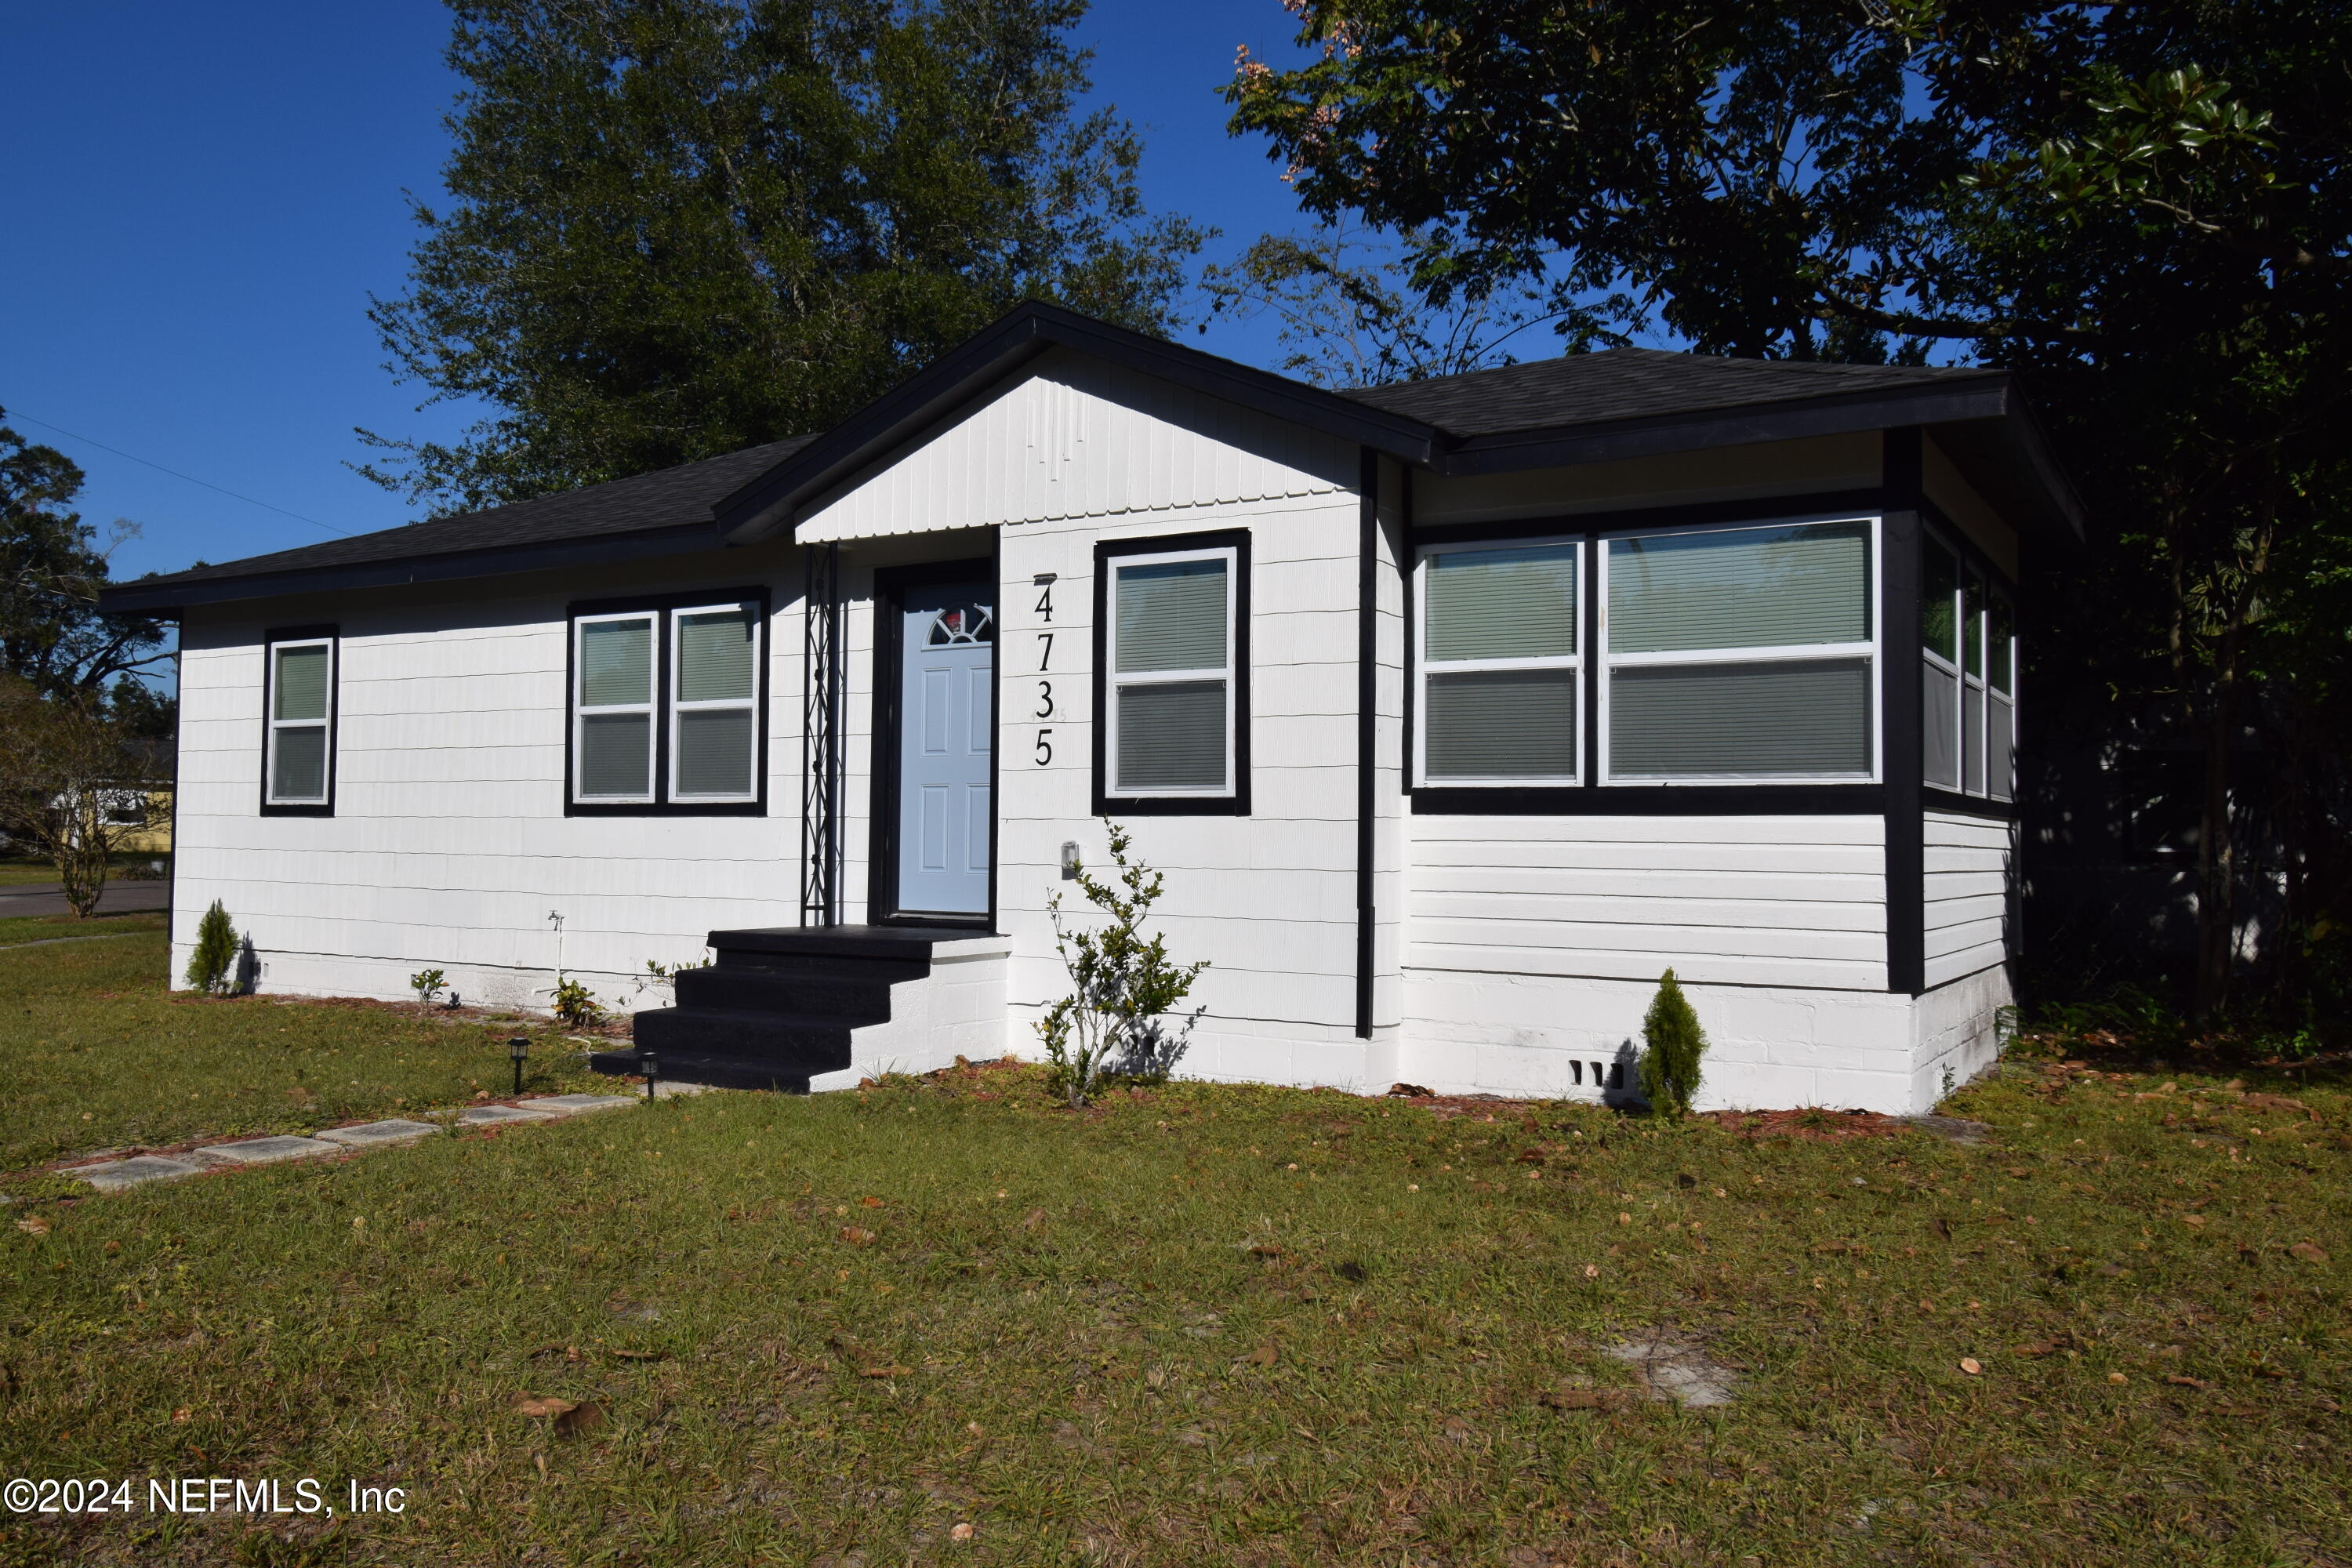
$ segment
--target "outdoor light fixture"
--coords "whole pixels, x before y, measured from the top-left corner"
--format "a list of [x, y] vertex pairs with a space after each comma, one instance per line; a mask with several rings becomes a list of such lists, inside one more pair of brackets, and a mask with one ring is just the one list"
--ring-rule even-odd
[[1078, 844], [1074, 841], [1065, 841], [1061, 847], [1060, 857], [1060, 872], [1062, 880], [1075, 880], [1078, 876], [1081, 863]]
[[639, 1052], [639, 1066], [646, 1082], [646, 1098], [649, 1102], [655, 1100], [658, 1064], [656, 1054], [649, 1050]]
[[522, 1091], [523, 1073], [529, 1042], [527, 1037], [515, 1037], [509, 1039], [509, 1052], [514, 1072], [514, 1093], [519, 1097]]

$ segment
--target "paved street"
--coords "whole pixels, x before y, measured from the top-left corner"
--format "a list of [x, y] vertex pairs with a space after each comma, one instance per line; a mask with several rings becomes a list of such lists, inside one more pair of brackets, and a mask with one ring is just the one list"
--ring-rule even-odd
[[[100, 910], [103, 914], [166, 908], [170, 885], [166, 880], [131, 881], [110, 878], [101, 895]], [[67, 914], [70, 910], [58, 884], [49, 884], [0, 888], [0, 918]]]

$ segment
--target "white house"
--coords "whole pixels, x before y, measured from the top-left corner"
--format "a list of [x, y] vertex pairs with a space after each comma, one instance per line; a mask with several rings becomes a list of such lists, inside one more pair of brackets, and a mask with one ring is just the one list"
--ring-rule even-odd
[[216, 898], [255, 942], [271, 992], [393, 997], [437, 966], [467, 1001], [544, 1007], [560, 969], [622, 1008], [647, 963], [719, 953], [635, 1021], [667, 1077], [822, 1089], [881, 1070], [1034, 1050], [1038, 1012], [1065, 990], [1046, 906], [1071, 857], [1099, 857], [1103, 817], [1165, 875], [1172, 952], [1208, 962], [1186, 1072], [1378, 1090], [1612, 1096], [1661, 972], [1672, 966], [1714, 1039], [1706, 1102], [1920, 1110], [1994, 1056], [2015, 952], [2015, 612], [2021, 574], [2081, 535], [2074, 502], [2003, 373], [1736, 360], [1624, 350], [1341, 394], [1030, 304], [833, 431], [500, 509], [124, 584], [106, 607], [176, 616], [182, 631], [174, 972]]

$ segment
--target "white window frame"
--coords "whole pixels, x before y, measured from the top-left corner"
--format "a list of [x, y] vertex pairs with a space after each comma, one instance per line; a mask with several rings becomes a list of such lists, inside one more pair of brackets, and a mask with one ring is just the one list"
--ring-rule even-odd
[[1969, 564], [1966, 553], [1932, 529], [1924, 529], [1922, 551], [1939, 549], [1951, 560], [1954, 571], [1951, 612], [1956, 629], [1955, 652], [1963, 663], [1958, 663], [1921, 643], [1920, 654], [1940, 676], [1952, 681], [1954, 716], [1951, 741], [1956, 775], [1954, 784], [1927, 780], [1927, 786], [1955, 794], [1966, 794], [1966, 679], [1963, 668], [1967, 624], [1964, 613]]
[[[338, 637], [332, 635], [288, 638], [268, 643], [265, 719], [264, 804], [274, 806], [327, 806], [332, 802], [334, 791], [334, 756], [340, 667]], [[280, 680], [279, 658], [284, 651], [323, 647], [327, 651], [324, 715], [320, 719], [279, 720], [276, 714]], [[280, 796], [276, 790], [278, 740], [282, 731], [317, 729], [324, 733], [324, 755], [320, 794], [315, 796]]]
[[[593, 625], [629, 622], [651, 622], [648, 644], [657, 644], [663, 634], [663, 613], [659, 608], [578, 615], [572, 618], [570, 689], [567, 694], [572, 727], [571, 801], [581, 805], [625, 805], [655, 804], [659, 723], [656, 715], [660, 706], [662, 665], [658, 658], [648, 661], [648, 700], [643, 703], [587, 705], [583, 699], [585, 629]], [[648, 717], [645, 790], [641, 795], [585, 796], [583, 788], [585, 756], [585, 721], [589, 716], [639, 713]]]
[[[1883, 520], [1879, 515], [1843, 513], [1764, 519], [1704, 526], [1663, 525], [1607, 531], [1597, 537], [1592, 608], [1598, 635], [1599, 783], [1603, 786], [1696, 788], [1700, 787], [1881, 783], [1884, 777], [1884, 709]], [[1853, 522], [1866, 524], [1871, 638], [1859, 642], [1621, 654], [1612, 651], [1608, 616], [1610, 543], [1626, 538], [1696, 535]], [[1869, 671], [1870, 769], [1867, 774], [1794, 775], [1773, 773], [1662, 777], [1654, 775], [1616, 776], [1612, 766], [1612, 679], [1615, 669], [1676, 665], [1831, 662], [1864, 659]]]
[[[668, 626], [668, 682], [662, 694], [669, 698], [665, 723], [667, 752], [667, 800], [695, 805], [751, 803], [759, 799], [761, 740], [760, 726], [761, 683], [764, 677], [764, 625], [756, 601], [727, 601], [711, 604], [676, 607], [666, 612]], [[752, 690], [746, 698], [688, 701], [676, 695], [682, 690], [682, 634], [685, 618], [698, 615], [740, 613], [750, 622], [752, 633]], [[739, 710], [751, 715], [752, 750], [749, 787], [741, 793], [683, 795], [677, 777], [680, 756], [679, 737], [683, 715], [688, 712]]]
[[[1167, 799], [1231, 800], [1238, 797], [1240, 784], [1236, 745], [1237, 672], [1234, 667], [1238, 642], [1237, 608], [1240, 594], [1240, 550], [1234, 545], [1107, 556], [1102, 566], [1111, 575], [1104, 590], [1105, 633], [1100, 677], [1105, 683], [1104, 800], [1136, 801]], [[1225, 563], [1225, 661], [1221, 669], [1205, 667], [1192, 669], [1121, 674], [1118, 669], [1118, 573], [1130, 567], [1214, 559]], [[1122, 688], [1129, 685], [1171, 684], [1219, 677], [1224, 679], [1224, 785], [1216, 789], [1123, 789], [1118, 777]]]
[[[2021, 668], [2016, 596], [1987, 573], [1988, 604], [1986, 642], [1984, 653], [1987, 732], [1985, 751], [1988, 799], [2008, 803], [2015, 802], [2015, 760], [2020, 742], [2017, 715]], [[2008, 709], [2011, 752], [2011, 773], [2005, 793], [1993, 792], [1992, 753], [1990, 747], [1991, 719], [1995, 703]], [[2004, 693], [1991, 682], [1993, 644], [1991, 606], [1996, 600], [2005, 603], [2011, 629], [2008, 651], [2010, 689]]]
[[[1587, 639], [1587, 616], [1592, 613], [1592, 595], [1589, 591], [1591, 546], [1583, 535], [1552, 535], [1521, 538], [1494, 538], [1424, 546], [1416, 552], [1413, 577], [1414, 710], [1420, 721], [1413, 725], [1413, 788], [1542, 788], [1580, 786], [1583, 779], [1586, 692], [1582, 650]], [[1441, 554], [1558, 545], [1575, 545], [1576, 650], [1572, 655], [1500, 658], [1435, 660], [1430, 659], [1426, 600], [1429, 561]], [[1432, 781], [1426, 770], [1428, 679], [1429, 675], [1562, 668], [1575, 671], [1574, 769], [1567, 775], [1522, 775], [1474, 778], [1450, 776]]]

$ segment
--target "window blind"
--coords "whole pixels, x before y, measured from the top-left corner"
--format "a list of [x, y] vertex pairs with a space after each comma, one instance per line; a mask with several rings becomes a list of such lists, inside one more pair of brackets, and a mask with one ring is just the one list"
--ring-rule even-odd
[[1922, 717], [1922, 763], [1924, 782], [1958, 791], [1960, 786], [1960, 762], [1958, 752], [1959, 706], [1959, 678], [1954, 671], [1942, 668], [1923, 657], [1920, 661], [1923, 705]]
[[1871, 679], [1866, 660], [1641, 666], [1613, 670], [1611, 677], [1612, 776], [1637, 778], [1801, 777], [1868, 774], [1872, 765]]
[[679, 662], [677, 700], [680, 701], [750, 700], [755, 696], [755, 629], [748, 614], [732, 612], [688, 614], [678, 618]]
[[1223, 668], [1227, 661], [1228, 563], [1218, 558], [1144, 563], [1116, 568], [1116, 669], [1120, 674]]
[[1566, 778], [1575, 774], [1578, 756], [1577, 707], [1579, 670], [1570, 666], [1528, 669], [1432, 672], [1425, 682], [1423, 775], [1431, 781]]
[[327, 716], [331, 650], [324, 644], [277, 648], [277, 668], [274, 685], [274, 718], [282, 721], [323, 721]]
[[591, 622], [581, 627], [581, 703], [587, 707], [641, 704], [652, 701], [652, 656], [653, 623], [650, 617], [640, 620]]
[[1577, 542], [1562, 542], [1519, 548], [1444, 552], [1427, 557], [1425, 593], [1425, 658], [1432, 661], [1573, 657], [1577, 652]]
[[717, 709], [681, 712], [678, 716], [676, 793], [680, 796], [710, 795], [739, 796], [753, 793], [754, 740], [752, 712], [748, 709]]
[[1611, 540], [1608, 579], [1609, 645], [1613, 653], [1660, 652], [1866, 641], [1871, 637], [1869, 526], [1854, 521]]
[[1226, 788], [1227, 681], [1213, 680], [1142, 683], [1123, 686], [1120, 690], [1117, 752], [1117, 787], [1121, 793], [1146, 794], [1157, 791], [1208, 791]]
[[652, 719], [650, 713], [590, 714], [582, 717], [580, 733], [580, 796], [644, 798], [650, 791]]
[[271, 787], [272, 800], [289, 803], [323, 801], [326, 795], [327, 728], [322, 724], [278, 729], [275, 737]]

